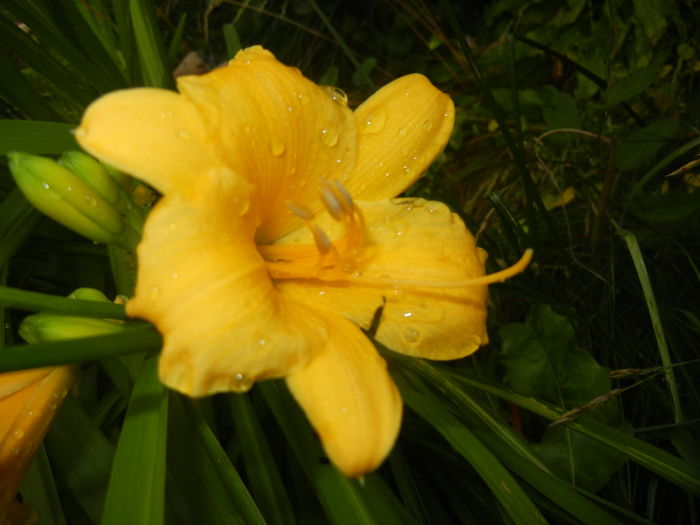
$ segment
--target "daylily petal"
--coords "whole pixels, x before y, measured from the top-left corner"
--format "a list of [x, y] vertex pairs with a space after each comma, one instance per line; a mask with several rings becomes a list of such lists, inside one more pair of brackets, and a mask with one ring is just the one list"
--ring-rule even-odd
[[273, 288], [264, 263], [253, 240], [254, 225], [248, 212], [249, 183], [229, 172], [206, 176], [187, 199], [177, 194], [165, 196], [152, 211], [145, 226], [143, 239], [138, 249], [139, 270], [135, 297], [126, 304], [129, 315], [144, 318], [154, 323], [164, 335], [164, 345], [160, 361], [160, 377], [165, 384], [191, 396], [201, 396], [223, 391], [245, 391], [258, 379], [282, 376], [304, 365], [323, 344], [325, 332], [315, 313], [280, 294]]
[[340, 97], [333, 98], [329, 91], [304, 78], [297, 69], [281, 65], [270, 52], [258, 46], [240, 51], [227, 66], [202, 76], [187, 76], [178, 78], [178, 88], [198, 110], [207, 128], [209, 140], [220, 147], [218, 153], [231, 169], [244, 176], [255, 185], [256, 201], [263, 221], [255, 235], [260, 244], [264, 244], [300, 225], [299, 219], [287, 211], [284, 202], [291, 201], [303, 205], [314, 211], [322, 209], [318, 197], [323, 179], [345, 179], [354, 166], [356, 153], [356, 138], [355, 119]]
[[381, 463], [392, 448], [400, 427], [402, 404], [399, 392], [386, 369], [386, 364], [363, 333], [349, 322], [335, 315], [326, 315], [325, 320], [332, 335], [328, 340], [325, 348], [305, 367], [287, 377], [287, 384], [321, 438], [324, 449], [333, 463], [347, 476], [356, 477], [374, 469]]
[[208, 141], [203, 125], [194, 107], [183, 97], [171, 91], [148, 88], [139, 88], [113, 92], [100, 98], [89, 106], [76, 133], [76, 138], [84, 149], [101, 160], [150, 184], [164, 194], [197, 183], [197, 179], [218, 163], [214, 155], [214, 148]]
[[452, 132], [454, 121], [454, 106], [450, 98], [431, 84], [428, 79], [418, 73], [399, 78], [380, 89], [355, 110], [358, 133], [358, 161], [352, 176], [343, 182], [357, 200], [379, 200], [394, 197], [403, 191], [420, 177], [446, 145]]
[[65, 396], [76, 375], [76, 368], [69, 366], [4, 373], [0, 375], [0, 415], [0, 492], [0, 523], [5, 523], [6, 514], [12, 510], [17, 488], [36, 450], [40, 444], [57, 409]]
[[[455, 359], [469, 354], [488, 341], [485, 324], [487, 290], [485, 285], [460, 287], [420, 287], [421, 283], [458, 281], [483, 276], [485, 252], [476, 247], [474, 239], [458, 216], [450, 212], [444, 204], [420, 199], [394, 199], [390, 201], [356, 203], [363, 211], [367, 225], [366, 245], [353, 263], [346, 281], [294, 280], [275, 282], [278, 289], [296, 301], [317, 308], [339, 313], [365, 329], [370, 327], [375, 312], [384, 304], [376, 337], [380, 342], [393, 350], [409, 355], [440, 360]], [[334, 238], [339, 235], [338, 226], [330, 219], [319, 218], [318, 224]], [[300, 230], [286, 238], [307, 242], [307, 233]], [[392, 285], [391, 280], [413, 281], [416, 286]]]

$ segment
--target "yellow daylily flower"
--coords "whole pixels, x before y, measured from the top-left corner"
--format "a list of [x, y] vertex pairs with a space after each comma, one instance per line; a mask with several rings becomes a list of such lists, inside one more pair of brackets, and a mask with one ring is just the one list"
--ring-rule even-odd
[[34, 523], [35, 515], [31, 509], [15, 500], [18, 487], [58, 408], [65, 397], [77, 374], [77, 366], [61, 366], [11, 372], [0, 374], [0, 456], [0, 523]]
[[192, 396], [245, 391], [257, 380], [282, 376], [319, 434], [329, 458], [347, 476], [358, 476], [377, 467], [389, 452], [399, 431], [402, 407], [399, 393], [369, 338], [363, 333], [380, 314], [375, 339], [397, 352], [434, 359], [453, 359], [470, 354], [488, 340], [485, 327], [487, 284], [521, 270], [523, 265], [501, 274], [484, 277], [484, 255], [460, 219], [439, 202], [395, 197], [415, 181], [443, 149], [453, 128], [454, 110], [451, 100], [421, 75], [409, 75], [387, 84], [354, 111], [347, 107], [347, 97], [339, 89], [316, 86], [297, 70], [280, 64], [271, 53], [258, 46], [243, 50], [224, 67], [201, 76], [178, 77], [178, 93], [148, 87], [121, 91], [104, 96], [89, 107], [75, 135], [83, 148], [101, 160], [152, 185], [164, 195], [149, 215], [138, 250], [139, 266], [135, 297], [127, 303], [128, 314], [152, 321], [165, 337], [158, 371], [165, 385]]

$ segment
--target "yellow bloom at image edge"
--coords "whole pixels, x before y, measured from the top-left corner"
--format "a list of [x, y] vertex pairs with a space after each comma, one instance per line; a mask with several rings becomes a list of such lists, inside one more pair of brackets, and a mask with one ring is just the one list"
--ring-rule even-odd
[[63, 366], [4, 373], [0, 373], [0, 453], [0, 525], [36, 523], [36, 516], [29, 506], [20, 503], [15, 499], [19, 485], [57, 410], [65, 397], [76, 376], [76, 368], [71, 366]]
[[421, 75], [409, 75], [390, 82], [352, 112], [342, 91], [316, 85], [260, 47], [243, 49], [227, 66], [205, 75], [178, 78], [178, 92], [147, 88], [119, 91], [100, 98], [88, 108], [76, 136], [82, 147], [100, 160], [149, 183], [163, 194], [147, 219], [138, 254], [138, 279], [135, 297], [126, 305], [130, 315], [152, 321], [164, 336], [159, 375], [166, 385], [193, 397], [228, 391], [243, 392], [259, 379], [283, 377], [320, 436], [329, 459], [347, 476], [358, 476], [377, 467], [391, 450], [400, 426], [402, 403], [384, 362], [364, 332], [381, 310], [376, 339], [396, 352], [432, 359], [455, 359], [470, 354], [487, 341], [485, 326], [487, 286], [476, 280], [483, 276], [485, 255], [457, 215], [439, 202], [395, 197], [417, 180], [446, 145], [454, 123], [453, 102]]

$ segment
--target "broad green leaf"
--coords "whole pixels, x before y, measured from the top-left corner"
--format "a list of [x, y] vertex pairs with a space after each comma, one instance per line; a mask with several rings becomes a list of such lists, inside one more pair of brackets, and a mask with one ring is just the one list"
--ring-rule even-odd
[[240, 38], [234, 24], [230, 23], [223, 26], [223, 33], [226, 45], [227, 55], [229, 58], [233, 58], [238, 51], [243, 47], [241, 43]]
[[700, 191], [696, 191], [690, 192], [681, 188], [677, 188], [661, 194], [643, 194], [633, 201], [633, 206], [630, 210], [634, 215], [646, 221], [655, 222], [667, 222], [678, 221], [700, 211]]
[[621, 142], [618, 148], [616, 162], [618, 168], [623, 171], [631, 171], [641, 166], [652, 159], [660, 149], [675, 137], [679, 124], [679, 120], [675, 118], [667, 118], [653, 123], [641, 129], [633, 131]]
[[59, 154], [67, 150], [80, 149], [72, 132], [75, 126], [68, 124], [52, 122], [1, 119], [0, 120], [0, 154], [4, 155], [11, 151], [19, 151], [37, 154]]
[[639, 20], [651, 44], [655, 44], [659, 39], [663, 33], [667, 25], [666, 16], [671, 13], [672, 9], [668, 2], [673, 0], [633, 0], [634, 10], [636, 15]]
[[[547, 305], [536, 305], [525, 323], [507, 324], [498, 331], [502, 342], [500, 358], [506, 369], [503, 382], [519, 393], [555, 403], [564, 408], [571, 409], [582, 406], [612, 389], [608, 370], [598, 365], [588, 353], [576, 347], [574, 341], [574, 330], [568, 319], [555, 313]], [[583, 436], [571, 434], [569, 429], [559, 426], [548, 428], [539, 442], [532, 447], [540, 456], [558, 475], [592, 491], [596, 491], [603, 487], [615, 471], [622, 466], [623, 459], [620, 454]], [[619, 425], [619, 410], [617, 402], [613, 401], [596, 408], [595, 417], [612, 425]]]
[[623, 79], [612, 84], [604, 93], [604, 97], [609, 106], [613, 106], [629, 99], [645, 91], [656, 79], [658, 75], [658, 67], [648, 66], [634, 69]]
[[[571, 97], [563, 93], [551, 86], [545, 86], [541, 91], [543, 103], [542, 111], [545, 122], [550, 130], [566, 128], [575, 129], [581, 129], [581, 124], [576, 103]], [[558, 134], [546, 138], [554, 141], [559, 144], [570, 144], [572, 135]]]
[[135, 384], [118, 443], [112, 468], [101, 521], [101, 525], [159, 525], [164, 523], [165, 505], [166, 449], [168, 394], [166, 387], [159, 381], [157, 374], [158, 356], [152, 356], [144, 362]]

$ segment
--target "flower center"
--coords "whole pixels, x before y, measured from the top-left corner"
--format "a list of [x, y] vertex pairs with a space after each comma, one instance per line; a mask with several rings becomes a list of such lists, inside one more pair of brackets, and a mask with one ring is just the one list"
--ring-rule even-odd
[[274, 279], [314, 278], [324, 280], [343, 280], [349, 278], [348, 273], [352, 267], [352, 260], [360, 251], [364, 242], [365, 224], [362, 212], [356, 205], [347, 189], [339, 181], [325, 182], [321, 192], [321, 198], [330, 215], [344, 227], [345, 235], [332, 242], [327, 234], [313, 221], [313, 213], [302, 205], [289, 202], [287, 206], [289, 210], [303, 220], [313, 237], [315, 245], [270, 245], [258, 246], [259, 251], [265, 260], [269, 274]]
[[531, 261], [533, 253], [531, 249], [526, 250], [520, 260], [510, 267], [492, 274], [469, 279], [448, 281], [437, 279], [405, 280], [392, 278], [388, 276], [375, 277], [364, 274], [356, 270], [356, 260], [364, 245], [366, 225], [364, 217], [360, 208], [356, 205], [347, 189], [339, 181], [325, 182], [321, 192], [321, 200], [331, 216], [343, 226], [345, 234], [333, 242], [326, 233], [313, 219], [313, 213], [305, 206], [290, 202], [286, 204], [289, 210], [304, 221], [314, 240], [314, 245], [304, 244], [264, 245], [258, 246], [258, 250], [265, 260], [269, 275], [275, 280], [284, 279], [316, 279], [326, 281], [341, 281], [360, 282], [364, 285], [386, 287], [454, 288], [472, 286], [481, 286], [503, 281], [523, 271]]

